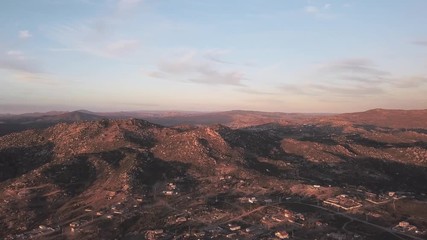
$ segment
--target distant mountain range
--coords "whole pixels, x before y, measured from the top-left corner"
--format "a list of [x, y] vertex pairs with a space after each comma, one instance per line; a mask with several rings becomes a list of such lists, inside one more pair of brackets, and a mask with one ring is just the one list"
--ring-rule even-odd
[[290, 113], [249, 111], [237, 110], [221, 112], [210, 112], [206, 113], [202, 112], [144, 111], [126, 112], [93, 112], [85, 110], [80, 110], [69, 112], [63, 112], [59, 111], [42, 113], [28, 113], [16, 115], [4, 115], [0, 116], [0, 136], [13, 132], [21, 131], [29, 129], [40, 129], [48, 127], [60, 122], [91, 121], [105, 119], [125, 119], [132, 118], [143, 119], [158, 124], [166, 126], [188, 125], [192, 126], [203, 125], [221, 124], [233, 128], [239, 128], [270, 123], [288, 124], [297, 122], [302, 123], [310, 123], [322, 121], [326, 121], [345, 122], [363, 124], [371, 124], [384, 127], [405, 128], [423, 128], [427, 127], [427, 110], [396, 110], [375, 109], [363, 112], [338, 114], [316, 113]]

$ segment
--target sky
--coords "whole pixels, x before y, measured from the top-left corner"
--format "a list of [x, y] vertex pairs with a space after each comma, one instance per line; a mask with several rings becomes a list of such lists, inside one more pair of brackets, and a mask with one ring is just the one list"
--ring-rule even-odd
[[16, 113], [57, 110], [126, 111], [149, 110], [216, 111], [236, 109], [287, 112], [352, 112], [378, 108], [405, 109], [427, 109], [427, 0], [214, 0], [2, 0], [0, 9], [0, 113]]

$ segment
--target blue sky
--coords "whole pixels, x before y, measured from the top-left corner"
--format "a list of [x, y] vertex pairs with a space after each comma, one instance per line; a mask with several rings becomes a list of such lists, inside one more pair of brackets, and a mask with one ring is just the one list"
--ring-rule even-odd
[[104, 0], [3, 0], [0, 9], [0, 112], [14, 113], [38, 111], [86, 109], [97, 111], [138, 110], [187, 110], [210, 111], [238, 109], [291, 112], [350, 112], [376, 108], [395, 108], [412, 109], [427, 108], [427, 1], [423, 0], [273, 0], [269, 1], [261, 0]]

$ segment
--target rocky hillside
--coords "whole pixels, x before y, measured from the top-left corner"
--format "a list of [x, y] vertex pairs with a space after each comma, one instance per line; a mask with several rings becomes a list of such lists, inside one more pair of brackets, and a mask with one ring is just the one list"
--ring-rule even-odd
[[[226, 212], [221, 220], [201, 221], [201, 213], [213, 215], [212, 211], [223, 211], [220, 205], [212, 208], [211, 204], [225, 198], [236, 199], [241, 196], [254, 195], [261, 197], [279, 194], [320, 200], [349, 188], [358, 188], [377, 193], [388, 191], [409, 191], [417, 195], [427, 192], [427, 187], [422, 183], [427, 181], [427, 129], [393, 129], [380, 127], [333, 123], [301, 124], [283, 124], [273, 123], [236, 129], [220, 125], [200, 127], [185, 126], [165, 127], [142, 120], [129, 119], [125, 120], [104, 120], [61, 123], [42, 130], [29, 130], [0, 137], [0, 238], [11, 239], [21, 238], [64, 239], [78, 237], [84, 239], [104, 238], [153, 239], [150, 231], [168, 226], [158, 239], [172, 239], [172, 235], [184, 236], [188, 228], [204, 229], [227, 217]], [[184, 211], [188, 215], [200, 216], [186, 225], [169, 222], [171, 218]], [[324, 193], [317, 195], [310, 193], [312, 184], [330, 187]]]

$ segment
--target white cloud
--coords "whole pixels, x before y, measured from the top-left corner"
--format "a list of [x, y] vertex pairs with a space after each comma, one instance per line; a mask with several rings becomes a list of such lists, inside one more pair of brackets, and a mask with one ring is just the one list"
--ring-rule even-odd
[[20, 31], [19, 31], [18, 35], [20, 39], [27, 39], [33, 36], [32, 35], [28, 30], [22, 30]]
[[[114, 38], [115, 32], [115, 26], [114, 21], [112, 22], [106, 20], [104, 21], [99, 20], [78, 22], [71, 24], [66, 24], [58, 25], [51, 29], [51, 37], [63, 46], [59, 48], [50, 48], [49, 51], [60, 52], [80, 52], [104, 58], [119, 58], [134, 52], [139, 48], [140, 44], [139, 40], [130, 38], [131, 39], [121, 39]], [[100, 25], [104, 26], [101, 30]]]
[[319, 11], [319, 9], [315, 6], [310, 6], [312, 5], [308, 6], [307, 6], [304, 8], [305, 12], [312, 14], [320, 12]]
[[334, 16], [331, 14], [332, 4], [328, 3], [326, 3], [322, 5], [309, 5], [305, 7], [304, 8], [304, 12], [311, 15], [318, 17], [325, 18], [330, 18]]
[[111, 0], [109, 11], [102, 15], [93, 18], [83, 19], [73, 22], [65, 23], [52, 26], [49, 30], [49, 36], [60, 44], [60, 47], [48, 49], [51, 51], [60, 52], [80, 52], [100, 57], [109, 58], [119, 58], [125, 55], [135, 52], [139, 47], [139, 40], [129, 34], [125, 35], [121, 34], [121, 28], [125, 28], [130, 18], [130, 12], [143, 2], [142, 0]]
[[244, 79], [244, 74], [241, 72], [236, 71], [226, 72], [221, 72], [217, 70], [213, 69], [205, 69], [208, 71], [200, 72], [200, 76], [197, 77], [192, 79], [189, 79], [190, 81], [199, 83], [217, 85], [231, 85], [242, 86], [244, 85], [240, 82]]
[[133, 9], [138, 6], [138, 5], [142, 3], [142, 0], [118, 0], [117, 4], [117, 8], [119, 13], [124, 13]]
[[106, 45], [106, 51], [110, 54], [114, 56], [119, 56], [128, 54], [135, 50], [139, 47], [139, 41], [137, 40], [117, 40], [119, 41], [112, 42]]
[[32, 59], [27, 56], [26, 54], [21, 51], [15, 50], [8, 50], [10, 51], [6, 51], [4, 55], [0, 55], [0, 69], [5, 69], [17, 72], [34, 73], [38, 73], [42, 72], [38, 63]]
[[0, 55], [0, 70], [2, 69], [10, 72], [14, 79], [20, 81], [32, 83], [51, 84], [55, 84], [59, 83], [56, 77], [44, 71], [41, 66], [39, 61], [29, 56], [25, 53], [19, 50], [9, 50], [4, 52], [4, 54]]
[[16, 50], [10, 50], [6, 52], [6, 55], [15, 58], [23, 60], [28, 58], [27, 57], [22, 51]]
[[228, 85], [243, 86], [242, 82], [245, 78], [243, 72], [237, 69], [230, 69], [229, 64], [225, 64], [222, 60], [212, 59], [212, 55], [224, 55], [226, 51], [224, 50], [212, 50], [202, 51], [190, 50], [171, 57], [169, 56], [158, 63], [157, 67], [157, 71], [147, 73], [148, 76], [157, 78], [178, 79], [185, 81], [214, 85]]

